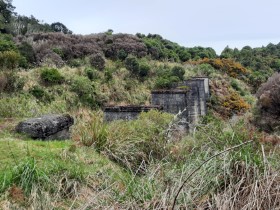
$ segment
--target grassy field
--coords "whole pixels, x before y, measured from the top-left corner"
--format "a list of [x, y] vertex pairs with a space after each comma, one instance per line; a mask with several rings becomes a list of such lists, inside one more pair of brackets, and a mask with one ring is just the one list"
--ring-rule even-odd
[[[0, 205], [2, 209], [143, 209], [172, 208], [175, 196], [183, 182], [191, 173], [195, 172], [186, 182], [176, 201], [176, 208], [182, 207], [192, 209], [204, 208], [215, 209], [231, 208], [236, 209], [272, 209], [279, 206], [279, 146], [273, 146], [269, 143], [260, 144], [261, 134], [248, 125], [245, 118], [241, 117], [234, 122], [224, 122], [210, 115], [201, 122], [207, 123], [198, 128], [196, 132], [185, 136], [179, 141], [160, 141], [164, 136], [164, 131], [172, 118], [156, 112], [145, 114], [138, 120], [129, 123], [120, 121], [109, 124], [103, 124], [98, 115], [89, 111], [83, 111], [84, 116], [80, 118], [73, 128], [73, 139], [66, 141], [36, 141], [15, 133], [12, 129], [19, 120], [6, 119], [1, 121], [0, 146], [0, 182], [1, 190]], [[86, 145], [80, 140], [94, 128], [96, 133], [104, 131], [104, 126], [107, 132], [106, 141], [99, 135], [89, 144], [87, 139]], [[209, 162], [202, 164], [207, 159], [229, 148], [249, 140], [253, 142], [231, 150], [214, 158]], [[84, 133], [76, 132], [78, 128], [83, 128]]]

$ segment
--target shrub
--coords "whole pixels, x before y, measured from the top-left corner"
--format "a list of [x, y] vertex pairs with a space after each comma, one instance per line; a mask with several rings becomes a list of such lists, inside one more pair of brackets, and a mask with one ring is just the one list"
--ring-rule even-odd
[[276, 131], [280, 131], [280, 85], [279, 87], [280, 79], [280, 75], [279, 73], [275, 73], [272, 77], [270, 77], [266, 83], [262, 84], [256, 94], [258, 99], [256, 107], [255, 119], [255, 123], [262, 129], [268, 132]]
[[139, 64], [138, 60], [135, 56], [129, 55], [125, 60], [125, 66], [131, 73], [132, 74], [135, 76], [138, 76], [139, 72]]
[[43, 83], [47, 84], [45, 85], [50, 85], [61, 84], [64, 80], [64, 78], [57, 69], [53, 68], [46, 68], [42, 69], [42, 70], [40, 74], [40, 77]]
[[86, 67], [84, 71], [86, 75], [92, 82], [92, 80], [97, 79], [99, 78], [99, 74], [98, 73], [95, 69], [88, 67], [87, 68]]
[[33, 48], [29, 43], [25, 42], [22, 42], [24, 43], [20, 43], [22, 44], [18, 46], [19, 51], [21, 55], [25, 58], [26, 58], [26, 60], [29, 64], [34, 65], [36, 62], [36, 58], [35, 53]]
[[196, 62], [192, 62], [195, 64], [209, 64], [214, 67], [214, 68], [222, 71], [227, 73], [228, 74], [232, 77], [237, 78], [244, 79], [244, 76], [248, 76], [251, 71], [243, 66], [239, 63], [231, 59], [211, 59], [205, 58]]
[[93, 65], [91, 66], [100, 70], [103, 70], [105, 67], [105, 57], [100, 53], [96, 53], [98, 54], [91, 55], [90, 58], [90, 64]]
[[185, 69], [183, 67], [179, 66], [174, 66], [172, 69], [172, 75], [177, 77], [181, 80], [184, 80]]
[[128, 55], [128, 54], [125, 50], [121, 49], [122, 50], [119, 50], [117, 55], [118, 59], [123, 60], [121, 61], [125, 60]]
[[19, 65], [20, 59], [21, 57], [19, 53], [15, 51], [3, 51], [5, 52], [0, 52], [0, 67], [5, 68], [10, 70], [15, 68]]
[[8, 78], [7, 80], [6, 74], [2, 73], [0, 73], [0, 92], [3, 92], [8, 82]]
[[217, 71], [216, 69], [209, 64], [205, 63], [206, 64], [201, 64], [196, 66], [194, 69], [195, 72], [199, 75], [207, 76], [210, 77], [211, 75], [212, 74]]
[[6, 35], [0, 34], [0, 52], [7, 51], [16, 51], [17, 49], [15, 44], [12, 40], [12, 39], [11, 35], [10, 37]]
[[155, 83], [155, 84], [154, 88], [157, 89], [168, 89], [172, 88], [173, 84], [180, 81], [181, 80], [177, 77], [175, 76], [171, 76], [169, 77], [158, 77]]
[[62, 49], [60, 48], [56, 48], [56, 47], [52, 49], [53, 52], [57, 54], [62, 58], [64, 57], [64, 53]]
[[108, 82], [112, 80], [113, 78], [113, 73], [112, 69], [106, 68], [105, 73], [104, 71], [104, 76], [105, 82]]
[[14, 92], [21, 91], [23, 89], [25, 82], [25, 80], [17, 75], [15, 72], [9, 72], [5, 73], [6, 80], [6, 84], [4, 88], [4, 91], [9, 92]]
[[44, 89], [37, 85], [36, 85], [32, 87], [29, 91], [33, 96], [40, 100], [44, 102], [49, 102], [53, 100], [53, 99]]
[[92, 83], [87, 77], [81, 76], [75, 76], [72, 81], [71, 84], [71, 90], [77, 94], [78, 96], [79, 101], [83, 104], [92, 108], [95, 108], [100, 105], [98, 101], [96, 100], [95, 95], [95, 91], [94, 87]]
[[69, 66], [72, 67], [81, 67], [83, 64], [84, 63], [83, 60], [79, 59], [71, 59], [68, 63]]
[[145, 62], [141, 62], [139, 66], [139, 73], [138, 73], [141, 78], [144, 77], [148, 76], [149, 73], [151, 68], [150, 68], [149, 64]]

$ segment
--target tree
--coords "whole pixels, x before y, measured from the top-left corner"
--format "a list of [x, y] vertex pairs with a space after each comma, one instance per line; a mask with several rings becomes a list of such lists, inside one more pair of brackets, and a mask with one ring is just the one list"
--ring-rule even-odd
[[52, 27], [53, 31], [57, 32], [61, 32], [65, 34], [70, 34], [74, 33], [70, 30], [63, 24], [59, 22], [56, 22], [51, 24], [51, 29]]
[[233, 58], [234, 50], [230, 48], [228, 47], [230, 46], [226, 46], [222, 52], [220, 56], [220, 58]]
[[11, 20], [13, 12], [15, 8], [12, 4], [12, 0], [0, 0], [0, 32], [3, 33], [7, 33], [7, 27], [9, 24]]

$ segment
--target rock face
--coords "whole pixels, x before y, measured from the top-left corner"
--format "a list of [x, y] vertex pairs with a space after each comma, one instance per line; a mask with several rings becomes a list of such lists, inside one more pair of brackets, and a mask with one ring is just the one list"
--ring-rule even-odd
[[16, 130], [17, 132], [26, 134], [32, 138], [37, 139], [48, 140], [57, 139], [55, 140], [60, 140], [69, 139], [70, 135], [69, 128], [74, 124], [74, 120], [70, 115], [66, 114], [64, 115], [46, 115], [42, 116], [42, 117], [29, 119], [25, 121], [21, 122], [16, 126]]

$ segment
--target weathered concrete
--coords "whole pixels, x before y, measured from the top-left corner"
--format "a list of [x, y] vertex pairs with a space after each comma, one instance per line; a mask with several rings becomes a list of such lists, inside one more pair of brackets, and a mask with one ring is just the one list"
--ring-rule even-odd
[[209, 82], [208, 78], [200, 77], [196, 77], [189, 80], [184, 81], [173, 85], [173, 89], [169, 90], [155, 90], [151, 92], [152, 96], [151, 103], [153, 105], [162, 105], [164, 111], [171, 113], [176, 114], [185, 109], [187, 109], [182, 116], [181, 122], [186, 122], [187, 126], [191, 129], [192, 126], [198, 122], [200, 116], [207, 115], [207, 107], [206, 102], [209, 97]]
[[207, 115], [207, 107], [206, 102], [210, 95], [209, 92], [209, 79], [205, 77], [196, 77], [173, 85], [173, 89], [169, 90], [155, 90], [151, 91], [151, 102], [152, 106], [117, 106], [105, 107], [104, 111], [105, 113], [105, 121], [119, 120], [117, 119], [130, 120], [134, 119], [143, 111], [148, 111], [151, 109], [159, 109], [159, 107], [162, 107], [163, 111], [170, 113], [175, 114], [182, 112], [178, 121], [177, 127], [182, 127], [179, 129], [186, 128], [192, 130], [195, 125], [198, 121], [200, 116]]
[[47, 115], [37, 118], [28, 119], [28, 120], [21, 122], [16, 126], [16, 130], [17, 132], [26, 134], [32, 138], [36, 139], [49, 140], [55, 139], [60, 140], [68, 139], [70, 138], [70, 134], [69, 130], [70, 126], [72, 126], [74, 122], [74, 120], [70, 115], [66, 114], [67, 115]]
[[110, 121], [119, 120], [132, 120], [137, 118], [141, 112], [147, 112], [153, 109], [162, 110], [162, 107], [160, 106], [135, 106], [132, 105], [128, 106], [110, 106], [104, 107], [103, 112], [104, 110], [104, 120], [108, 122]]

